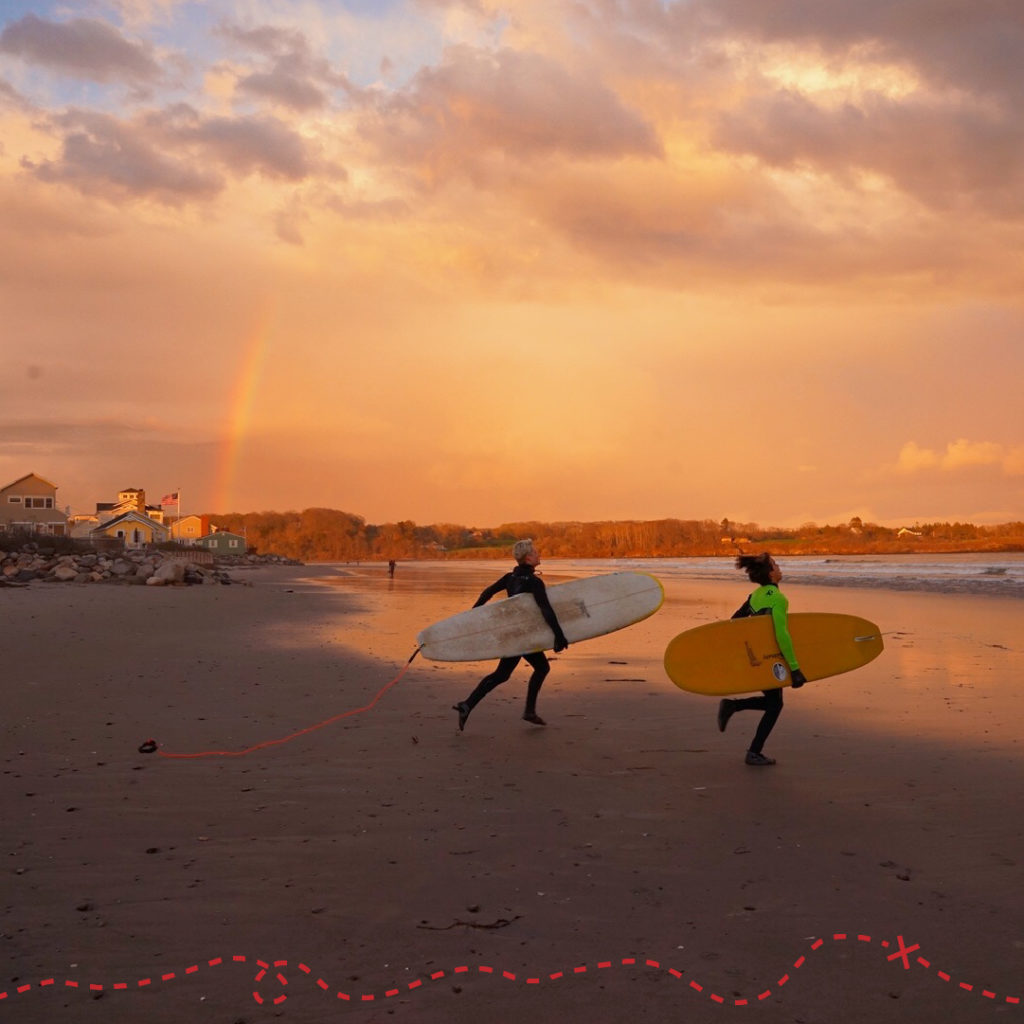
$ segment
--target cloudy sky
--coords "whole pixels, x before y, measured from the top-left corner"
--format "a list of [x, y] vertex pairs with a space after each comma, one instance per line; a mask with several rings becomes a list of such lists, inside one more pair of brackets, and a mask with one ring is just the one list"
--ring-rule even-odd
[[998, 522], [1024, 517], [1024, 5], [1017, 0], [202, 0], [5, 1], [0, 7], [0, 486], [33, 471], [58, 485], [58, 501], [84, 512], [124, 487], [144, 487], [151, 501], [180, 486], [186, 512], [339, 508], [379, 522], [403, 519], [488, 526], [519, 519], [716, 518], [784, 525], [863, 518], [890, 524], [947, 519]]

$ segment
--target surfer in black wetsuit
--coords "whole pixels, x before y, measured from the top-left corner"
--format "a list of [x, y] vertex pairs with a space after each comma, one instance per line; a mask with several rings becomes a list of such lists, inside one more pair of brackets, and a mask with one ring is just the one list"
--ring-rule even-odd
[[[554, 634], [554, 651], [558, 653], [566, 649], [569, 645], [547, 596], [545, 584], [534, 571], [541, 559], [531, 540], [521, 540], [515, 543], [513, 551], [517, 566], [482, 592], [473, 607], [480, 607], [504, 589], [509, 597], [529, 592], [534, 597], [546, 622]], [[453, 706], [458, 713], [459, 730], [464, 730], [466, 722], [473, 708], [490, 692], [499, 685], [508, 680], [521, 658], [525, 658], [534, 671], [529, 680], [523, 720], [538, 725], [546, 725], [545, 721], [536, 713], [536, 703], [543, 682], [550, 670], [549, 660], [542, 651], [500, 658], [494, 671], [482, 679], [472, 693], [463, 701]]]

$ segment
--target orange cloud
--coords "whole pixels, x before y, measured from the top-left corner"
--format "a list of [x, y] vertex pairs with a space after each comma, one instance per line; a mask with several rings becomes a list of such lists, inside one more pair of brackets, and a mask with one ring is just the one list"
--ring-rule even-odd
[[948, 443], [944, 452], [921, 447], [914, 441], [907, 442], [901, 449], [896, 468], [902, 473], [912, 473], [929, 470], [952, 472], [972, 467], [987, 466], [999, 467], [1006, 475], [1024, 475], [1024, 447], [1011, 447], [995, 442], [976, 442], [961, 438]]

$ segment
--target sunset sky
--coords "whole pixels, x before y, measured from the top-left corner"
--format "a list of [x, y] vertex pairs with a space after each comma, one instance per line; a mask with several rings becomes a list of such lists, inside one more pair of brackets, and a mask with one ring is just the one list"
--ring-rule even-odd
[[990, 523], [1024, 518], [1024, 3], [1014, 0], [105, 0], [55, 3], [2, 0], [0, 20], [0, 487], [32, 471], [57, 484], [59, 503], [87, 512], [125, 487], [144, 487], [151, 503], [180, 486], [184, 513], [339, 508], [378, 523], [402, 519], [490, 526], [517, 520], [715, 518], [784, 526], [861, 518], [891, 525], [951, 519]]

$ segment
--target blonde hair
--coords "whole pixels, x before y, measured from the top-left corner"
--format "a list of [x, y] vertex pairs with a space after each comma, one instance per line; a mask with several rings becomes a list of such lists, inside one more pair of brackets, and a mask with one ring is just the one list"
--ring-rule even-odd
[[522, 562], [524, 558], [535, 552], [533, 539], [521, 539], [514, 544], [513, 551], [513, 556], [517, 562]]

